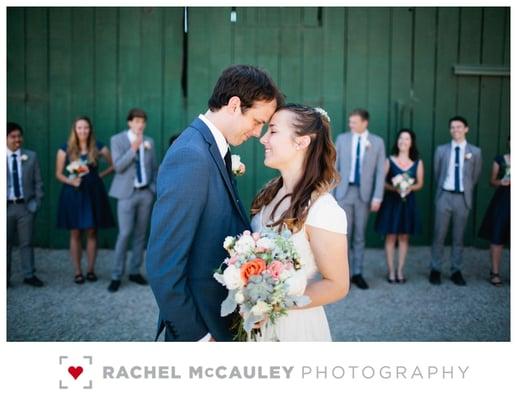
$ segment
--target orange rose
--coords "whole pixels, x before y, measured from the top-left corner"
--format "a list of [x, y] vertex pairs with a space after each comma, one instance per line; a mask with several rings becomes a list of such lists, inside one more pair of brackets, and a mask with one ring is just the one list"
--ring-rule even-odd
[[259, 258], [250, 261], [241, 266], [240, 270], [241, 274], [241, 278], [245, 285], [247, 284], [250, 277], [254, 275], [260, 275], [266, 268], [266, 264], [264, 260]]

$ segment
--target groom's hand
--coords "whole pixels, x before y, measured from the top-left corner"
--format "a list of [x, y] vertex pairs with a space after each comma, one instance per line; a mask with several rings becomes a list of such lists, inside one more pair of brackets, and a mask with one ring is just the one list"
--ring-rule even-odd
[[212, 336], [210, 336], [209, 342], [216, 342], [215, 338]]

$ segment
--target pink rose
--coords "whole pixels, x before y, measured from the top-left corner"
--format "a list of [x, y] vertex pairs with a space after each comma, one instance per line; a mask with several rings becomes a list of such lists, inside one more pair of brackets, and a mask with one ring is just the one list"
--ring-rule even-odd
[[279, 261], [275, 260], [271, 262], [267, 268], [267, 270], [271, 275], [273, 278], [278, 279], [281, 273], [284, 269], [284, 265]]
[[253, 239], [256, 241], [258, 241], [260, 238], [260, 233], [256, 232], [252, 234]]
[[229, 260], [227, 264], [230, 265], [230, 264], [234, 264], [238, 261], [239, 257], [237, 255], [233, 255]]

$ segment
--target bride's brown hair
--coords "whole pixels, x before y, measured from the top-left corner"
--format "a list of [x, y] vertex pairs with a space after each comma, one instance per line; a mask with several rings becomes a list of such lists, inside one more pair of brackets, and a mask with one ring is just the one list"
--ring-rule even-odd
[[[306, 152], [303, 168], [304, 172], [294, 188], [293, 193], [288, 193], [277, 203], [272, 212], [273, 223], [269, 226], [280, 228], [284, 224], [293, 232], [300, 230], [305, 222], [310, 205], [323, 193], [330, 191], [339, 183], [340, 178], [335, 166], [336, 160], [336, 150], [330, 132], [330, 122], [327, 116], [322, 114], [314, 108], [297, 104], [287, 104], [277, 111], [289, 111], [292, 115], [292, 124], [296, 136], [309, 136], [311, 140]], [[251, 211], [252, 216], [260, 212], [262, 208], [273, 200], [283, 185], [283, 178], [280, 176], [268, 182], [255, 198], [252, 204]], [[287, 210], [275, 221], [274, 217], [279, 205], [286, 197], [291, 197], [291, 202]]]

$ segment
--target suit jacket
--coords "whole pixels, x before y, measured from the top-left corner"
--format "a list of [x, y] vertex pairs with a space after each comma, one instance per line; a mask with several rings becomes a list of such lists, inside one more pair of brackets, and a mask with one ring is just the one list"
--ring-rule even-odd
[[[368, 135], [368, 140], [370, 144], [365, 150], [361, 167], [360, 194], [361, 200], [368, 203], [374, 198], [382, 200], [384, 192], [384, 183], [385, 179], [384, 166], [386, 156], [384, 142], [382, 138], [370, 132]], [[349, 179], [351, 168], [351, 150], [353, 134], [350, 132], [338, 135], [336, 142], [337, 159], [336, 164], [337, 169], [341, 177], [341, 181], [338, 186], [334, 189], [333, 193], [337, 201], [341, 201], [345, 198], [349, 185]]]
[[[36, 153], [22, 148], [21, 153], [22, 158], [24, 155], [28, 158], [22, 161], [22, 174], [23, 194], [25, 201], [25, 205], [28, 211], [35, 213], [39, 208], [44, 195], [43, 188], [43, 181], [41, 175], [39, 162]], [[7, 169], [7, 187], [8, 189], [11, 182], [11, 175], [9, 172], [9, 167], [6, 163]]]
[[[471, 209], [472, 205], [472, 200], [473, 190], [480, 176], [482, 166], [481, 149], [467, 142], [465, 150], [465, 158], [463, 166], [463, 177], [464, 195], [465, 203], [468, 209]], [[435, 201], [436, 202], [443, 191], [443, 186], [446, 179], [450, 161], [451, 143], [449, 143], [438, 146], [435, 152], [434, 159], [434, 175], [437, 182]], [[472, 156], [467, 157], [468, 153]]]
[[249, 218], [243, 207], [236, 189], [228, 173], [214, 138], [208, 127], [198, 118], [184, 131], [167, 152], [158, 172], [157, 185], [157, 199], [153, 209], [146, 261], [148, 279], [160, 309], [157, 336], [166, 325], [172, 341], [197, 341], [209, 333], [218, 341], [232, 341], [231, 325], [233, 321], [231, 316], [222, 318], [220, 314], [221, 303], [227, 296], [227, 290], [213, 278], [213, 274], [228, 255], [222, 245], [226, 236], [233, 236], [250, 229]]
[[[114, 135], [111, 139], [111, 150], [115, 172], [110, 189], [109, 196], [119, 199], [129, 198], [133, 192], [136, 170], [134, 166], [135, 154], [131, 148], [131, 144], [127, 135], [127, 130]], [[145, 172], [147, 177], [149, 188], [154, 194], [156, 191], [156, 182], [157, 166], [155, 149], [155, 145], [153, 139], [144, 135], [144, 141], [148, 141], [151, 145], [151, 149], [145, 149], [144, 164]]]

